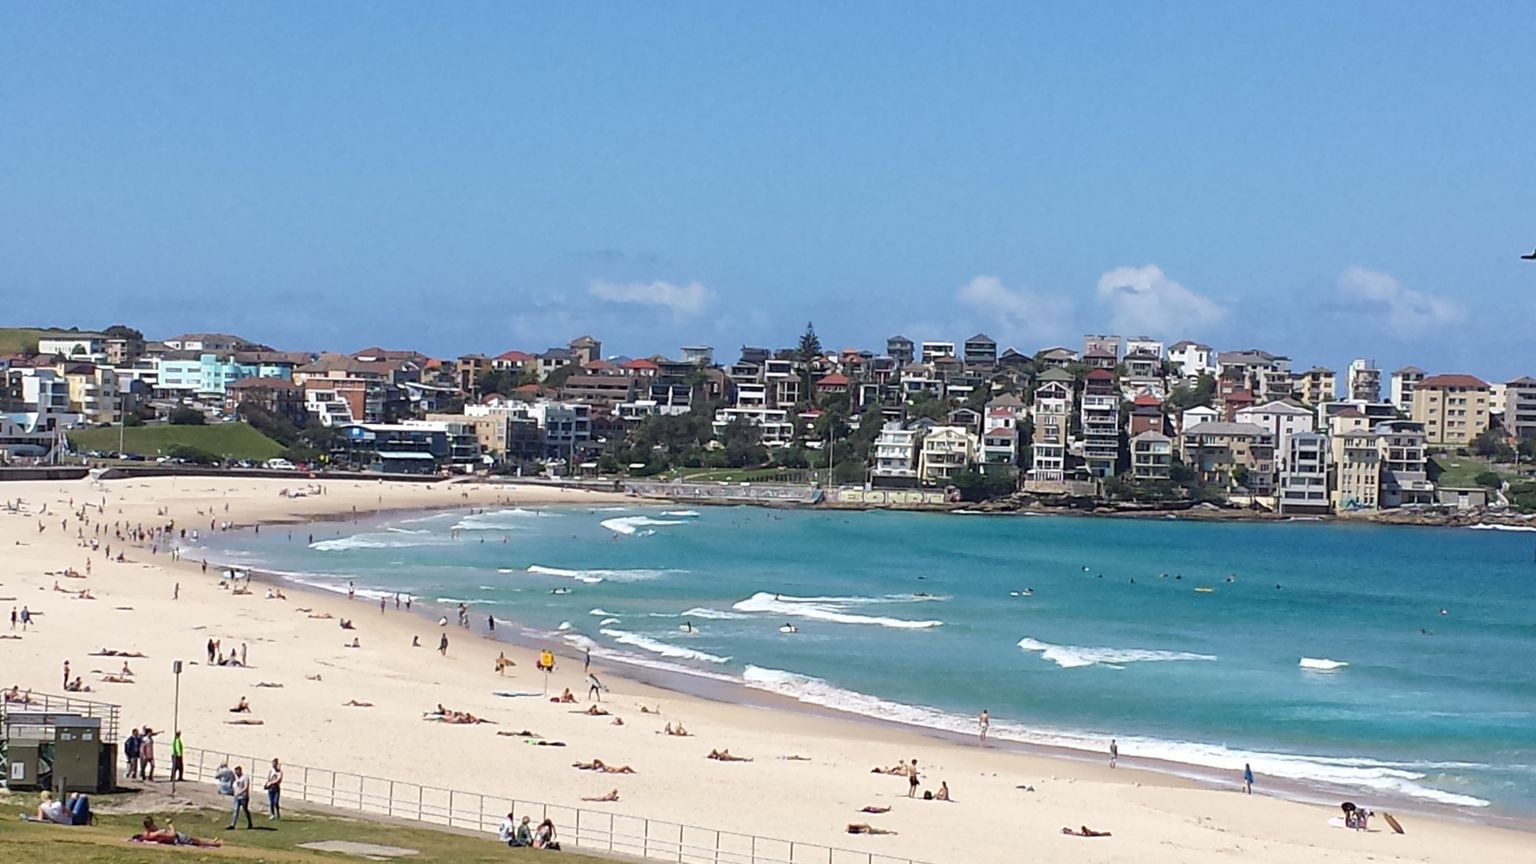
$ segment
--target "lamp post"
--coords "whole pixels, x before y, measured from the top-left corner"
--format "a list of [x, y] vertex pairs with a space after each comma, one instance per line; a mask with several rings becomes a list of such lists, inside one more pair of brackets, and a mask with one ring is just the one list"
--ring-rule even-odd
[[179, 682], [183, 667], [182, 660], [173, 660], [173, 673], [175, 677], [173, 711], [173, 721], [171, 788], [171, 793], [174, 797], [178, 776], [178, 767], [185, 768], [177, 763], [180, 757], [176, 752], [179, 735]]

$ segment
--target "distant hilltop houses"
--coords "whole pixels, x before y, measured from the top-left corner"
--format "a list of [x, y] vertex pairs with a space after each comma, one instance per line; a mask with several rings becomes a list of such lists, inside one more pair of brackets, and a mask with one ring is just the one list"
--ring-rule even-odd
[[792, 347], [743, 347], [730, 358], [703, 344], [645, 357], [604, 355], [599, 339], [585, 334], [561, 346], [435, 358], [416, 351], [373, 347], [350, 353], [278, 350], [228, 333], [184, 333], [152, 342], [125, 325], [100, 332], [22, 330], [17, 350], [0, 356], [0, 459], [55, 460], [69, 450], [69, 431], [94, 426], [246, 421], [310, 463], [385, 472], [489, 471], [636, 477], [763, 478], [865, 489], [942, 490], [950, 501], [1024, 497], [1149, 503], [1200, 502], [1297, 515], [1372, 512], [1397, 508], [1497, 507], [1536, 452], [1536, 380], [1526, 375], [1500, 384], [1457, 371], [1429, 373], [1412, 365], [1386, 373], [1366, 358], [1343, 369], [1295, 366], [1289, 356], [1255, 348], [1219, 350], [1203, 343], [1090, 333], [1077, 345], [1044, 346], [1028, 352], [1001, 345], [982, 332], [960, 341], [890, 337], [877, 347], [826, 350], [810, 326]]

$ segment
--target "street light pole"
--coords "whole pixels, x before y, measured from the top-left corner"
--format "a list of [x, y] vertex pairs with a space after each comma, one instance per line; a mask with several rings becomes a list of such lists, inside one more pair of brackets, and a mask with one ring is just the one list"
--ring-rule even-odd
[[184, 771], [184, 765], [177, 764], [181, 758], [176, 752], [179, 735], [179, 683], [183, 665], [180, 659], [173, 661], [173, 673], [175, 677], [173, 711], [173, 723], [171, 789], [171, 793], [174, 797], [178, 775], [178, 767]]

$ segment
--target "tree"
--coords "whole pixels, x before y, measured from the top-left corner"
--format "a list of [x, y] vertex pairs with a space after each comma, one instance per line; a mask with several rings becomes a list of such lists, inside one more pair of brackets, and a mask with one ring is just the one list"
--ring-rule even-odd
[[800, 337], [797, 350], [797, 358], [808, 367], [821, 358], [823, 353], [822, 346], [814, 329], [813, 323], [808, 321], [805, 330]]
[[1497, 489], [1501, 487], [1503, 482], [1501, 477], [1497, 474], [1491, 471], [1484, 471], [1476, 475], [1474, 482], [1476, 485], [1491, 489]]
[[475, 387], [478, 393], [483, 396], [493, 393], [504, 395], [509, 395], [516, 389], [517, 381], [508, 370], [500, 369], [492, 369], [481, 375], [475, 382]]
[[169, 422], [173, 425], [205, 425], [206, 417], [201, 411], [188, 407], [182, 406], [174, 409], [169, 416]]
[[1238, 465], [1233, 469], [1231, 474], [1233, 482], [1236, 486], [1247, 487], [1250, 477], [1250, 473], [1247, 465]]
[[103, 335], [110, 339], [122, 339], [130, 341], [142, 341], [144, 337], [141, 331], [123, 324], [115, 324], [108, 327], [103, 331]]
[[544, 385], [555, 390], [563, 387], [570, 377], [581, 370], [576, 364], [572, 363], [553, 369], [545, 378]]
[[1471, 440], [1471, 451], [1477, 455], [1485, 457], [1492, 457], [1496, 455], [1499, 446], [1503, 441], [1503, 435], [1492, 429], [1481, 432]]

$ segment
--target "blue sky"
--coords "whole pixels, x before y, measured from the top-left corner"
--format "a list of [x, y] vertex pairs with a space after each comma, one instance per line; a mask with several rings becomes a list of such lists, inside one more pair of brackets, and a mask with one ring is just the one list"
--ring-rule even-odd
[[886, 335], [962, 339], [979, 329], [1027, 351], [1114, 331], [1287, 352], [1300, 364], [1345, 365], [1353, 355], [1502, 379], [1536, 370], [1536, 265], [1516, 258], [1536, 245], [1536, 64], [1529, 3], [819, 4], [34, 3], [0, 3], [0, 288], [6, 322], [100, 326], [123, 319], [158, 337], [188, 329], [227, 330], [289, 348], [415, 347], [438, 355], [548, 346], [591, 331], [614, 353], [672, 352], [682, 343], [787, 345], [810, 318], [829, 346], [882, 344]]

